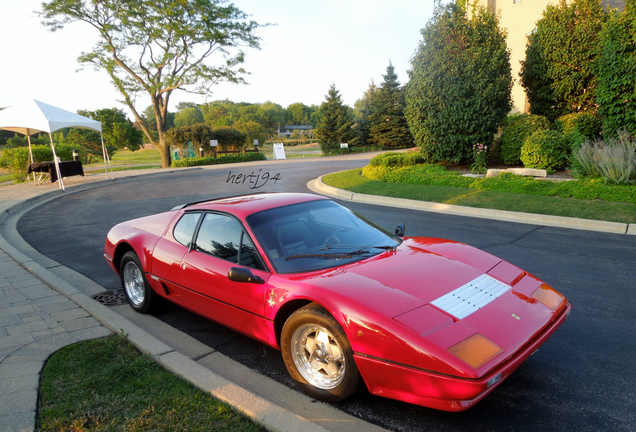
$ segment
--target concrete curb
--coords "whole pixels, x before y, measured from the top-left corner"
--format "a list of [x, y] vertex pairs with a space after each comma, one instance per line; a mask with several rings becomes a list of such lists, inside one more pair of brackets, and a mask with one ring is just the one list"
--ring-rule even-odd
[[482, 218], [519, 223], [584, 230], [618, 234], [636, 235], [636, 224], [631, 224], [546, 215], [477, 208], [405, 199], [355, 193], [330, 186], [324, 183], [322, 176], [307, 183], [307, 187], [314, 192], [334, 198], [368, 204], [372, 204], [447, 214]]

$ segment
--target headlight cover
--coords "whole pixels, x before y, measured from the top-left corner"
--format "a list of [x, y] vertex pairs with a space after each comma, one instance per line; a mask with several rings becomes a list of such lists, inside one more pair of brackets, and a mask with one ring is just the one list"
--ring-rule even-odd
[[535, 290], [531, 297], [537, 300], [547, 307], [555, 311], [563, 301], [565, 297], [558, 292], [554, 288], [544, 283], [536, 290]]
[[478, 369], [503, 352], [504, 350], [496, 344], [484, 336], [478, 333], [477, 333], [447, 349], [448, 351], [475, 369]]

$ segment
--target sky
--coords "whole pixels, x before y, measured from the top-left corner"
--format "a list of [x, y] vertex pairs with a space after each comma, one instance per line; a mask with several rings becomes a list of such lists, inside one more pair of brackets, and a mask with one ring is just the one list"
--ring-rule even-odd
[[[433, 0], [317, 0], [308, 1], [287, 0], [233, 0], [235, 5], [257, 22], [273, 24], [256, 30], [261, 39], [261, 50], [247, 49], [243, 67], [251, 74], [245, 77], [249, 86], [224, 83], [214, 86], [211, 94], [201, 96], [179, 91], [172, 94], [169, 110], [175, 112], [177, 103], [186, 101], [200, 103], [225, 99], [235, 102], [261, 103], [270, 101], [286, 107], [295, 102], [320, 105], [324, 100], [330, 85], [335, 84], [345, 104], [351, 106], [362, 97], [371, 82], [380, 83], [388, 65], [392, 63], [401, 83], [407, 82], [411, 58], [421, 39], [420, 31], [433, 15]], [[12, 106], [29, 97], [70, 111], [118, 108], [132, 116], [106, 73], [78, 63], [77, 58], [84, 51], [90, 51], [98, 39], [96, 31], [86, 23], [73, 23], [56, 32], [49, 32], [35, 12], [41, 9], [41, 0], [0, 0], [0, 39], [3, 62], [0, 68], [0, 107]], [[140, 97], [136, 101], [137, 108], [142, 110], [150, 104], [149, 99]]]

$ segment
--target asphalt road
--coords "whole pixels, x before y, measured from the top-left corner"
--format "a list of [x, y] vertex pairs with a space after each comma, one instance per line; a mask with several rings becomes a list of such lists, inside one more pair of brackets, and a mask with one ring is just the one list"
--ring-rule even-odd
[[[448, 413], [372, 396], [362, 389], [349, 400], [335, 406], [349, 413], [394, 431], [450, 431], [461, 430], [500, 431], [636, 431], [636, 237], [544, 227], [359, 204], [342, 203], [391, 231], [398, 222], [406, 222], [406, 235], [442, 237], [467, 243], [499, 256], [542, 278], [568, 297], [574, 308], [571, 316], [549, 341], [494, 392], [470, 410], [460, 413]], [[259, 174], [258, 168], [249, 167], [196, 170], [128, 180], [118, 180], [107, 186], [62, 196], [25, 214], [18, 223], [19, 234], [41, 253], [87, 276], [107, 289], [120, 288], [119, 279], [107, 267], [102, 256], [104, 240], [108, 230], [118, 222], [166, 210], [185, 202], [256, 191], [307, 191], [305, 182], [328, 172], [363, 166], [364, 160], [311, 159], [306, 161], [268, 162], [260, 172], [259, 183], [236, 183], [236, 174]], [[254, 341], [171, 305], [156, 316], [250, 368], [297, 389], [288, 376], [279, 353]], [[262, 186], [265, 171], [271, 179]]]

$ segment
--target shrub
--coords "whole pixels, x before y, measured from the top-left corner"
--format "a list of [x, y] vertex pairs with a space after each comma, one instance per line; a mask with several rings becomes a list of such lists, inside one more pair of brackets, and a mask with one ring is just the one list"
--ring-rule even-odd
[[599, 166], [598, 159], [601, 153], [602, 142], [585, 142], [577, 149], [573, 151], [573, 157], [580, 168], [577, 169], [578, 174], [589, 177], [600, 178], [602, 175]]
[[206, 165], [210, 165], [234, 163], [254, 161], [262, 160], [266, 160], [266, 156], [262, 153], [248, 153], [244, 156], [234, 155], [230, 155], [220, 156], [216, 158], [212, 157], [194, 158], [189, 158], [173, 161], [171, 165], [173, 167], [188, 167]]
[[549, 129], [550, 125], [547, 119], [543, 116], [528, 114], [516, 114], [508, 117], [500, 139], [498, 151], [503, 162], [509, 165], [518, 165], [521, 161], [521, 150], [527, 138], [536, 131]]
[[602, 125], [600, 119], [593, 114], [586, 112], [579, 112], [565, 115], [558, 118], [556, 122], [556, 128], [562, 132], [566, 136], [578, 136], [583, 137], [589, 140], [593, 140], [599, 137], [602, 129]]
[[606, 183], [623, 184], [631, 183], [636, 177], [636, 140], [626, 132], [619, 132], [617, 139], [609, 139], [592, 143], [583, 143], [580, 148], [576, 153], [576, 157], [583, 168], [583, 174], [596, 177], [602, 177]]
[[526, 168], [531, 168], [544, 169], [551, 173], [564, 166], [567, 160], [569, 153], [569, 143], [566, 137], [560, 132], [552, 130], [540, 130], [535, 132], [527, 138], [521, 150], [521, 160]]
[[398, 153], [392, 152], [384, 153], [376, 156], [368, 163], [372, 166], [380, 166], [395, 167], [410, 166], [424, 163], [425, 161], [423, 155], [419, 152]]
[[558, 130], [562, 131], [567, 138], [570, 144], [570, 155], [569, 160], [572, 171], [576, 174], [582, 174], [583, 168], [574, 155], [584, 142], [599, 139], [602, 128], [601, 120], [596, 116], [587, 112], [581, 112], [564, 115], [556, 121], [555, 125]]

